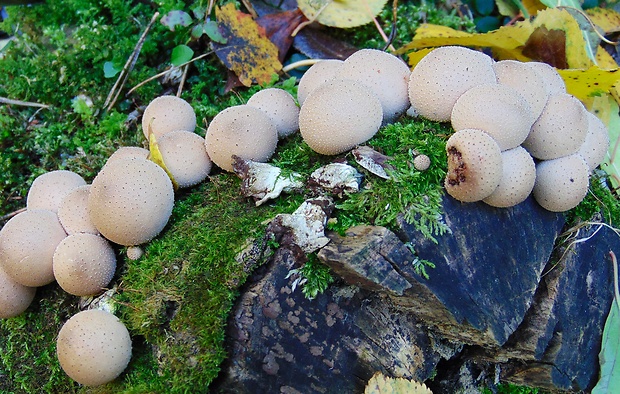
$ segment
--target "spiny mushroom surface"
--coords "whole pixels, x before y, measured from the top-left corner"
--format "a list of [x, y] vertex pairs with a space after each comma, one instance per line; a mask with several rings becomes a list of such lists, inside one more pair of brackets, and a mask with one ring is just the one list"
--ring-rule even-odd
[[275, 152], [278, 140], [278, 134], [275, 126], [269, 116], [259, 109], [248, 105], [237, 105], [225, 109], [216, 115], [209, 125], [205, 138], [206, 151], [211, 160], [219, 167], [229, 172], [233, 171], [233, 155], [248, 160], [263, 162], [267, 161]]
[[103, 238], [97, 235], [82, 233], [68, 236], [58, 245], [53, 256], [53, 269], [56, 280], [63, 289], [70, 294], [80, 296], [94, 295], [100, 293], [111, 281], [116, 269], [116, 256], [110, 244]]
[[522, 62], [513, 60], [503, 60], [492, 64], [499, 84], [509, 86], [517, 91], [529, 104], [533, 118], [532, 123], [540, 116], [547, 101], [549, 94], [542, 76], [531, 67]]
[[466, 129], [454, 133], [448, 140], [446, 144], [446, 149], [448, 157], [448, 169], [444, 184], [447, 192], [456, 199], [465, 202], [472, 202], [481, 200], [491, 195], [501, 182], [502, 174], [502, 157], [500, 148], [493, 138], [483, 131], [474, 129]]
[[76, 314], [63, 325], [57, 337], [57, 356], [62, 368], [68, 376], [77, 382], [86, 386], [98, 386], [112, 381], [125, 370], [131, 358], [132, 346], [130, 335], [124, 324], [113, 314], [100, 310], [86, 310]]
[[57, 212], [61, 201], [69, 192], [78, 187], [86, 184], [86, 181], [79, 175], [71, 171], [63, 170], [55, 170], [43, 174], [35, 178], [28, 192], [26, 205], [28, 209], [45, 209]]
[[565, 93], [550, 96], [544, 109], [539, 118], [533, 125], [529, 134], [522, 145], [533, 157], [543, 160], [550, 160], [575, 153], [584, 142], [588, 131], [588, 122], [587, 111], [581, 102], [573, 96]]
[[490, 196], [483, 199], [484, 202], [492, 206], [502, 208], [514, 206], [522, 202], [529, 196], [533, 189], [536, 177], [536, 171], [535, 164], [532, 158], [526, 150], [520, 146], [509, 150], [502, 151], [502, 177], [500, 183]]
[[91, 220], [102, 235], [113, 242], [127, 246], [138, 245], [149, 241], [153, 238], [164, 228], [171, 214], [174, 202], [174, 190], [170, 179], [164, 170], [152, 161], [138, 158], [121, 158], [106, 164], [93, 181], [88, 200], [88, 209]]
[[339, 80], [335, 79], [325, 83], [311, 93], [301, 107], [299, 123], [301, 136], [304, 140], [315, 152], [325, 155], [336, 155], [347, 151], [373, 137], [379, 129], [383, 118], [381, 102], [371, 90], [360, 82], [353, 80]]
[[24, 312], [32, 302], [36, 293], [36, 287], [29, 287], [18, 283], [11, 278], [0, 266], [0, 318], [9, 318], [17, 316]]
[[591, 172], [604, 161], [606, 155], [609, 147], [610, 140], [607, 128], [603, 122], [595, 115], [587, 111], [588, 123], [588, 132], [583, 144], [579, 148], [578, 152], [586, 162]]
[[335, 59], [326, 59], [318, 62], [311, 66], [303, 75], [298, 84], [297, 97], [300, 107], [304, 103], [309, 94], [324, 83], [334, 78], [339, 69], [342, 67], [343, 61]]
[[587, 192], [589, 184], [589, 169], [587, 164], [583, 158], [578, 153], [551, 160], [546, 160], [539, 162], [536, 166], [536, 181], [533, 191], [533, 195], [537, 202], [544, 208], [553, 212], [561, 212], [566, 211], [575, 207], [583, 200]]
[[47, 210], [37, 209], [39, 210], [28, 210], [17, 215], [10, 219], [0, 231], [0, 263], [6, 273], [15, 281], [25, 286], [36, 287], [45, 285], [54, 281], [53, 268], [52, 269], [54, 251], [58, 245], [67, 235], [54, 212]]
[[493, 60], [488, 56], [480, 52], [463, 47], [453, 46], [446, 46], [434, 49], [422, 59], [414, 68], [411, 73], [408, 88], [409, 97], [412, 107], [417, 114], [428, 119], [440, 122], [449, 122], [454, 102], [464, 93], [475, 86], [486, 83], [496, 83], [496, 76], [492, 66]]
[[374, 49], [361, 49], [348, 57], [334, 76], [338, 79], [351, 79], [359, 81], [371, 89], [380, 100], [383, 111], [383, 124], [392, 123], [406, 111], [409, 106], [408, 85], [409, 77], [411, 73], [408, 66], [399, 58], [386, 52]]
[[278, 133], [278, 137], [281, 139], [290, 135], [299, 130], [298, 120], [299, 118], [299, 109], [292, 95], [283, 89], [273, 88], [268, 88], [257, 92], [247, 101], [247, 105], [255, 107], [266, 113], [270, 118], [274, 124]]
[[211, 170], [212, 163], [206, 151], [204, 139], [195, 133], [181, 130], [177, 130], [165, 134], [158, 142], [159, 149], [166, 167], [168, 169], [180, 188], [190, 187], [203, 181], [208, 175]]
[[534, 121], [529, 104], [517, 91], [509, 86], [500, 84], [484, 84], [473, 87], [460, 96], [454, 105], [451, 116], [451, 122], [455, 131], [466, 129], [479, 129], [484, 131], [494, 138], [502, 151], [515, 148], [521, 144], [527, 137]]
[[99, 234], [99, 232], [91, 220], [88, 211], [88, 198], [90, 191], [90, 185], [84, 185], [74, 189], [62, 199], [58, 211], [58, 216], [61, 223], [67, 234], [84, 233]]
[[166, 95], [158, 97], [149, 103], [144, 112], [142, 119], [142, 127], [145, 138], [149, 139], [149, 131], [151, 131], [155, 136], [158, 139], [168, 132], [176, 130], [183, 130], [193, 132], [196, 126], [196, 116], [194, 111], [190, 104], [179, 97]]

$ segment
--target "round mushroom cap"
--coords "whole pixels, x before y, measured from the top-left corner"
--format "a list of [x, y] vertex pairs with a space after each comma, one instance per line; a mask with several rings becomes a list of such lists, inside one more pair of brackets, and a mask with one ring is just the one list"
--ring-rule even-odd
[[449, 122], [453, 106], [459, 97], [468, 90], [477, 85], [496, 83], [496, 76], [492, 68], [493, 61], [490, 57], [481, 52], [463, 47], [453, 46], [447, 46], [434, 49], [420, 60], [411, 73], [408, 86], [409, 98], [412, 106], [416, 113], [428, 119], [440, 122]]
[[108, 163], [93, 180], [88, 200], [88, 209], [91, 220], [102, 235], [111, 241], [126, 246], [138, 245], [146, 242], [157, 236], [165, 226], [171, 214], [174, 202], [174, 190], [170, 179], [164, 170], [152, 161], [138, 158], [122, 158]]
[[148, 139], [150, 129], [154, 134], [158, 141], [165, 133], [176, 130], [184, 130], [194, 132], [196, 125], [196, 117], [195, 112], [188, 102], [178, 97], [166, 95], [158, 97], [149, 103], [144, 112], [142, 120], [143, 135]]
[[180, 188], [190, 187], [203, 181], [208, 175], [212, 167], [212, 163], [205, 149], [204, 139], [195, 133], [181, 130], [177, 130], [165, 134], [158, 142], [159, 149], [166, 167], [174, 178]]
[[550, 96], [546, 105], [538, 120], [534, 123], [528, 136], [522, 145], [534, 157], [543, 160], [549, 160], [576, 153], [585, 140], [588, 130], [588, 122], [587, 111], [581, 102], [573, 96], [568, 94], [557, 94]]
[[24, 312], [33, 301], [36, 291], [36, 287], [31, 287], [25, 286], [16, 282], [0, 267], [0, 318], [9, 318], [17, 316]]
[[587, 164], [579, 154], [574, 154], [551, 160], [540, 161], [536, 166], [536, 181], [533, 190], [533, 195], [537, 202], [544, 208], [550, 211], [557, 212], [561, 212], [566, 211], [575, 207], [581, 202], [587, 193], [589, 182], [589, 169]]
[[106, 311], [93, 309], [80, 312], [71, 317], [60, 329], [57, 339], [57, 354], [61, 367], [69, 377], [77, 382], [86, 386], [98, 386], [110, 382], [120, 375], [126, 368], [131, 358], [132, 346], [130, 335], [125, 325], [114, 315]]
[[233, 171], [232, 156], [235, 155], [243, 159], [261, 162], [265, 162], [274, 154], [278, 140], [278, 134], [275, 126], [267, 114], [257, 108], [246, 105], [237, 105], [225, 109], [216, 115], [209, 125], [204, 141], [207, 153], [213, 163], [225, 170], [231, 172]]
[[392, 123], [406, 111], [409, 107], [408, 85], [409, 77], [411, 73], [408, 66], [399, 58], [386, 52], [375, 49], [362, 49], [347, 57], [334, 78], [343, 79], [351, 79], [359, 81], [371, 89], [380, 100], [383, 111], [383, 124]]
[[120, 158], [129, 157], [135, 157], [144, 159], [148, 158], [150, 153], [149, 150], [141, 147], [126, 146], [118, 148], [107, 160], [106, 164], [112, 161]]
[[344, 62], [342, 60], [332, 59], [326, 59], [318, 62], [313, 65], [305, 72], [300, 80], [298, 86], [297, 97], [300, 107], [304, 103], [307, 97], [311, 92], [324, 83], [334, 78], [339, 69], [341, 68]]
[[257, 92], [248, 100], [247, 105], [258, 108], [267, 114], [275, 125], [279, 138], [284, 138], [296, 132], [299, 128], [298, 122], [299, 116], [299, 109], [292, 95], [283, 89], [275, 88], [268, 88]]
[[521, 144], [527, 137], [534, 121], [529, 104], [517, 91], [507, 85], [495, 84], [484, 84], [473, 87], [461, 95], [454, 105], [451, 116], [451, 122], [455, 131], [466, 129], [479, 129], [484, 131], [494, 138], [502, 151], [515, 148]]
[[371, 90], [360, 82], [353, 80], [340, 80], [334, 79], [323, 84], [309, 95], [301, 109], [299, 122], [301, 135], [304, 140], [315, 152], [325, 155], [336, 155], [347, 151], [373, 137], [380, 128], [383, 117], [381, 102]]
[[547, 101], [549, 94], [542, 76], [531, 67], [525, 63], [513, 60], [503, 60], [492, 64], [499, 84], [509, 86], [516, 90], [529, 104], [534, 121], [539, 117]]
[[587, 163], [590, 171], [592, 171], [603, 162], [608, 151], [610, 140], [607, 128], [603, 122], [595, 115], [587, 111], [588, 125], [588, 130], [584, 142], [579, 148], [578, 152]]
[[62, 199], [58, 211], [58, 217], [67, 234], [88, 233], [97, 235], [99, 232], [91, 220], [88, 211], [88, 198], [90, 191], [90, 185], [84, 185], [74, 189]]
[[472, 202], [481, 200], [491, 195], [501, 182], [502, 174], [502, 157], [500, 148], [493, 138], [483, 131], [474, 129], [465, 129], [454, 133], [448, 140], [446, 144], [446, 149], [448, 157], [448, 169], [444, 184], [448, 193], [457, 200], [465, 202]]
[[514, 206], [525, 200], [530, 194], [534, 186], [536, 178], [536, 170], [534, 161], [527, 151], [520, 146], [502, 152], [502, 177], [499, 185], [491, 195], [482, 200], [486, 203], [492, 206], [502, 208]]
[[53, 255], [57, 246], [67, 235], [54, 212], [47, 210], [28, 210], [11, 218], [0, 231], [0, 263], [7, 274], [15, 281], [25, 286], [36, 287], [45, 285], [54, 281], [52, 262]]
[[413, 161], [414, 168], [419, 171], [425, 171], [430, 167], [431, 163], [429, 156], [422, 154], [416, 156], [415, 157]]
[[56, 213], [63, 197], [76, 188], [87, 183], [80, 175], [71, 171], [63, 170], [57, 170], [45, 173], [35, 178], [28, 192], [26, 204], [28, 209], [43, 209], [50, 210]]
[[543, 83], [549, 95], [564, 94], [566, 93], [566, 86], [563, 79], [560, 75], [555, 68], [546, 63], [542, 62], [527, 62], [526, 65], [530, 67], [542, 77]]
[[67, 293], [79, 296], [85, 296], [98, 294], [111, 282], [116, 269], [116, 257], [114, 251], [108, 241], [97, 235], [81, 233], [67, 236], [58, 246], [53, 256], [53, 271], [57, 282]]

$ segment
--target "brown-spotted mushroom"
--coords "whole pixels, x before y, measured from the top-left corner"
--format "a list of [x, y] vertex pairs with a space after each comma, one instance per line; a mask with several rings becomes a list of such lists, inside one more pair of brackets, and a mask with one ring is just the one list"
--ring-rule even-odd
[[518, 204], [525, 200], [530, 194], [534, 186], [536, 175], [536, 171], [535, 164], [532, 158], [526, 150], [520, 146], [509, 150], [502, 151], [502, 177], [499, 185], [491, 195], [483, 199], [484, 202], [492, 206], [501, 208], [510, 207]]
[[604, 161], [606, 155], [609, 147], [610, 140], [607, 128], [603, 122], [595, 115], [587, 111], [588, 123], [588, 132], [583, 144], [579, 148], [578, 152], [585, 160], [591, 172]]
[[257, 92], [247, 101], [247, 105], [258, 108], [266, 113], [270, 117], [276, 128], [279, 139], [284, 138], [298, 131], [299, 127], [298, 123], [299, 115], [299, 109], [292, 95], [283, 89], [275, 88], [268, 88]]
[[499, 84], [509, 86], [516, 90], [528, 103], [530, 107], [534, 121], [539, 117], [548, 99], [549, 93], [542, 76], [527, 64], [519, 61], [511, 60], [503, 60], [492, 64]]
[[392, 123], [409, 108], [408, 84], [410, 73], [409, 67], [399, 58], [389, 53], [375, 49], [361, 49], [348, 57], [344, 62], [334, 77], [338, 79], [351, 79], [359, 81], [371, 89], [379, 99], [382, 105], [383, 113], [383, 124]]
[[72, 295], [83, 296], [95, 295], [101, 292], [111, 281], [116, 269], [116, 257], [114, 251], [108, 241], [97, 235], [81, 233], [68, 236], [58, 245], [53, 256], [53, 269], [56, 280], [63, 290]]
[[9, 318], [17, 316], [24, 312], [32, 302], [36, 293], [36, 287], [29, 287], [18, 283], [5, 273], [5, 272], [0, 265], [0, 318]]
[[189, 103], [181, 98], [174, 96], [167, 95], [158, 97], [153, 100], [147, 105], [142, 118], [142, 127], [144, 136], [148, 139], [150, 130], [154, 135], [158, 139], [168, 132], [176, 130], [184, 130], [194, 132], [196, 125], [196, 117], [195, 112]]
[[219, 167], [229, 172], [233, 171], [232, 165], [233, 161], [232, 156], [237, 156], [243, 159], [261, 162], [266, 162], [275, 152], [278, 140], [278, 134], [274, 124], [267, 114], [257, 108], [246, 105], [237, 105], [225, 109], [215, 116], [208, 127], [204, 142], [208, 156]]
[[457, 200], [465, 202], [472, 202], [481, 200], [491, 195], [501, 182], [502, 174], [502, 157], [500, 148], [493, 138], [483, 131], [474, 129], [466, 129], [454, 133], [448, 140], [446, 144], [446, 149], [448, 157], [448, 169], [444, 184], [448, 193]]
[[529, 104], [516, 90], [506, 85], [498, 84], [482, 84], [468, 90], [460, 96], [454, 105], [451, 116], [451, 124], [455, 131], [466, 129], [479, 129], [484, 131], [494, 138], [502, 151], [515, 148], [521, 144], [527, 137], [534, 121]]
[[128, 146], [124, 146], [119, 148], [107, 159], [106, 164], [114, 160], [126, 157], [136, 157], [144, 159], [148, 158], [150, 153], [149, 150], [141, 147]]
[[84, 185], [74, 189], [62, 199], [58, 211], [58, 217], [63, 227], [68, 234], [82, 233], [99, 234], [99, 232], [91, 220], [88, 211], [88, 198], [90, 191], [90, 185]]
[[550, 96], [545, 107], [538, 120], [534, 123], [528, 136], [522, 145], [533, 157], [543, 160], [549, 160], [576, 153], [585, 140], [588, 130], [588, 122], [587, 111], [581, 102], [573, 96], [565, 93]]
[[530, 67], [542, 77], [543, 84], [547, 91], [549, 95], [561, 94], [566, 93], [566, 87], [565, 83], [563, 79], [556, 69], [548, 64], [543, 62], [527, 62], [526, 65]]
[[411, 73], [408, 86], [409, 97], [413, 110], [419, 115], [428, 119], [441, 122], [448, 122], [455, 102], [465, 92], [475, 86], [487, 83], [496, 83], [496, 76], [492, 66], [493, 60], [488, 56], [481, 52], [458, 46], [446, 46], [434, 49], [420, 60]]
[[120, 375], [126, 368], [131, 358], [132, 350], [132, 344], [129, 332], [124, 324], [114, 315], [106, 311], [93, 309], [80, 312], [71, 317], [60, 329], [57, 339], [57, 357], [62, 368], [69, 377], [77, 382], [86, 386], [98, 386], [112, 381]]
[[537, 202], [544, 208], [550, 211], [557, 212], [561, 212], [566, 211], [575, 207], [581, 202], [587, 193], [589, 182], [589, 169], [587, 164], [583, 158], [578, 154], [570, 155], [551, 160], [546, 160], [539, 162], [536, 166], [536, 181], [533, 191], [533, 195]]
[[86, 182], [81, 176], [74, 172], [65, 170], [55, 170], [43, 174], [35, 178], [28, 192], [26, 205], [28, 209], [45, 209], [57, 212], [61, 201], [69, 192], [78, 187], [86, 184]]
[[304, 140], [315, 152], [325, 155], [336, 155], [347, 151], [373, 137], [379, 129], [383, 118], [381, 102], [373, 92], [363, 84], [354, 80], [339, 80], [335, 79], [325, 83], [311, 93], [301, 107], [299, 123], [301, 136]]
[[343, 62], [342, 60], [332, 59], [326, 59], [318, 62], [313, 65], [305, 72], [300, 80], [298, 85], [297, 98], [300, 106], [302, 106], [309, 94], [321, 85], [329, 80], [334, 79], [335, 75], [342, 66]]
[[56, 213], [48, 210], [27, 210], [11, 218], [0, 231], [0, 264], [8, 275], [15, 281], [25, 286], [36, 287], [45, 285], [54, 281], [53, 268], [52, 269], [54, 251], [58, 245], [67, 235], [58, 219]]
[[92, 221], [103, 236], [113, 242], [127, 246], [138, 245], [149, 241], [157, 235], [164, 228], [170, 217], [174, 202], [174, 190], [170, 179], [164, 170], [152, 161], [139, 158], [121, 158], [106, 164], [92, 182], [88, 202], [89, 215]]
[[212, 167], [212, 163], [205, 149], [204, 139], [196, 133], [180, 130], [167, 133], [159, 139], [158, 144], [159, 149], [166, 167], [180, 188], [190, 187], [203, 181], [208, 175]]

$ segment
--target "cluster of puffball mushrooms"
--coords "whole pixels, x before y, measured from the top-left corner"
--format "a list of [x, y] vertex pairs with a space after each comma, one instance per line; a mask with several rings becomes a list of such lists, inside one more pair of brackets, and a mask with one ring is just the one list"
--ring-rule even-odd
[[[235, 157], [266, 163], [276, 151], [278, 140], [299, 131], [304, 141], [320, 155], [339, 155], [371, 139], [382, 126], [395, 121], [406, 112], [435, 121], [452, 123], [455, 132], [447, 141], [448, 173], [444, 185], [449, 194], [462, 202], [483, 201], [495, 207], [509, 207], [525, 200], [532, 191], [539, 204], [550, 211], [564, 211], [576, 206], [587, 193], [589, 173], [602, 162], [609, 143], [606, 127], [566, 90], [560, 75], [551, 67], [541, 63], [496, 62], [483, 53], [461, 47], [442, 47], [429, 52], [412, 71], [400, 58], [378, 50], [362, 49], [344, 60], [324, 60], [313, 65], [299, 81], [297, 102], [288, 92], [275, 88], [260, 90], [246, 104], [226, 108], [211, 120], [204, 139], [194, 132], [197, 118], [191, 105], [176, 96], [160, 96], [146, 107], [142, 120], [143, 136], [158, 148], [156, 153], [140, 147], [122, 147], [111, 156], [89, 186], [79, 174], [58, 169], [35, 178], [27, 195], [26, 210], [10, 219], [0, 231], [0, 318], [13, 317], [23, 312], [34, 299], [36, 288], [56, 281], [68, 293], [79, 296], [99, 295], [111, 281], [116, 271], [116, 257], [111, 243], [127, 246], [128, 259], [140, 259], [140, 246], [157, 236], [167, 224], [173, 208], [175, 188], [191, 187], [205, 180], [214, 165], [232, 173]], [[125, 369], [131, 357], [131, 339], [125, 326], [111, 313], [101, 310], [81, 311], [66, 322], [58, 335], [57, 352], [62, 369], [74, 380], [84, 385], [95, 386], [114, 380]], [[422, 170], [430, 164], [421, 155], [415, 167]]]

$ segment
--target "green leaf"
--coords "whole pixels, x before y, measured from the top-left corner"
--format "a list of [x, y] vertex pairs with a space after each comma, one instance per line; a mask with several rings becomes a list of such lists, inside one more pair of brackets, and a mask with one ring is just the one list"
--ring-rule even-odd
[[[610, 176], [610, 181], [612, 185], [616, 189], [620, 187], [620, 116], [618, 112], [618, 104], [612, 99], [609, 100], [612, 105], [612, 108], [607, 126], [608, 127], [610, 143], [607, 156], [605, 159], [603, 168]], [[620, 328], [620, 323], [618, 323], [618, 324]]]
[[222, 44], [226, 44], [228, 40], [224, 37], [219, 29], [217, 22], [209, 20], [204, 23], [204, 31], [212, 41]]
[[620, 316], [618, 300], [614, 300], [607, 318], [603, 332], [602, 345], [599, 355], [600, 370], [600, 378], [593, 390], [591, 394], [604, 394], [614, 392], [614, 388], [620, 387], [620, 359]]
[[186, 45], [178, 45], [172, 50], [171, 59], [171, 63], [175, 66], [179, 66], [182, 64], [187, 62], [192, 59], [194, 52], [191, 48]]
[[178, 10], [171, 11], [163, 17], [162, 16], [161, 22], [164, 26], [168, 27], [171, 31], [175, 31], [175, 28], [179, 26], [188, 27], [192, 22], [192, 17], [187, 13], [183, 11]]
[[109, 61], [108, 61], [104, 63], [103, 68], [105, 78], [112, 78], [116, 76], [121, 70], [121, 69], [116, 67], [113, 62]]

